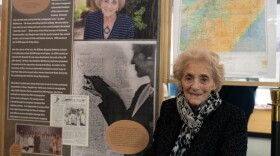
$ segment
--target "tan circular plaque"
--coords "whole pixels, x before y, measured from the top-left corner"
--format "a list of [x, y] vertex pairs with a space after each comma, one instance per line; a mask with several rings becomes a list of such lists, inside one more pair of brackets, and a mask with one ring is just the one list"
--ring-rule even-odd
[[147, 130], [140, 124], [134, 121], [128, 120], [120, 120], [110, 125], [106, 131], [106, 140], [108, 145], [114, 150], [123, 154], [134, 154], [139, 152], [143, 150], [148, 144], [149, 140], [149, 136]]
[[21, 151], [21, 146], [18, 144], [12, 144], [10, 147], [9, 152], [9, 156], [21, 156], [22, 152]]
[[50, 4], [50, 0], [13, 0], [12, 3], [16, 10], [22, 13], [27, 14], [35, 14], [40, 12], [46, 9]]

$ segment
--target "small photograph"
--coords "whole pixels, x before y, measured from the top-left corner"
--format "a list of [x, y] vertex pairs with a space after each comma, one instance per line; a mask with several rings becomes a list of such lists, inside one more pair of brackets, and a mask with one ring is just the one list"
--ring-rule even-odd
[[65, 125], [80, 126], [86, 126], [86, 114], [85, 112], [86, 108], [80, 107], [65, 107], [64, 116], [65, 114], [64, 123]]
[[53, 155], [62, 155], [62, 128], [60, 127], [53, 127], [37, 125], [16, 124], [15, 137], [15, 143], [20, 145], [22, 153], [38, 154]]
[[116, 40], [121, 39], [157, 39], [158, 15], [158, 0], [93, 0], [75, 0], [74, 3], [75, 8], [74, 13], [74, 40], [106, 40], [112, 39]]

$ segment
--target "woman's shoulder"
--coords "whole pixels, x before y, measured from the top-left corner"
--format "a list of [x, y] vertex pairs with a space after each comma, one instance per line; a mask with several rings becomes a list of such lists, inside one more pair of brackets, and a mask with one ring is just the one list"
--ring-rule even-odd
[[166, 124], [167, 123], [168, 123], [167, 125], [172, 123], [174, 127], [176, 125], [180, 127], [182, 123], [182, 121], [178, 111], [177, 108], [176, 98], [170, 98], [172, 99], [168, 99], [162, 102], [160, 113], [160, 118], [164, 119]]
[[119, 20], [123, 21], [124, 20], [128, 22], [134, 22], [133, 18], [125, 14], [121, 13], [119, 13], [118, 16]]
[[161, 109], [161, 110], [166, 111], [177, 111], [177, 109], [176, 98], [171, 98], [169, 99], [168, 99], [162, 102]]
[[98, 17], [102, 17], [102, 12], [100, 11], [92, 11], [94, 12], [90, 12], [87, 17], [88, 18]]
[[176, 102], [176, 98], [171, 98], [164, 100], [162, 104], [169, 105], [172, 103], [175, 103]]
[[229, 103], [223, 101], [221, 106], [217, 109], [217, 113], [224, 117], [226, 120], [226, 117], [231, 118], [240, 118], [238, 119], [243, 120], [243, 117], [245, 121], [245, 115], [244, 111], [243, 111], [239, 108]]
[[222, 102], [221, 108], [223, 108], [225, 112], [226, 111], [234, 113], [242, 113], [242, 110], [239, 108], [227, 102], [223, 101]]

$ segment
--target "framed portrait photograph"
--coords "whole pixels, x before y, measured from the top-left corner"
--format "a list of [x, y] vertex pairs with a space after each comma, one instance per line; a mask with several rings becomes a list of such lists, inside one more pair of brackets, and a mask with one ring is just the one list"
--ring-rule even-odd
[[[119, 0], [115, 1], [110, 5], [111, 1], [93, 0], [74, 0], [74, 40], [93, 40], [114, 39], [112, 40], [124, 39], [128, 40], [133, 39], [157, 39], [158, 25], [158, 0]], [[108, 8], [113, 9], [108, 12]]]

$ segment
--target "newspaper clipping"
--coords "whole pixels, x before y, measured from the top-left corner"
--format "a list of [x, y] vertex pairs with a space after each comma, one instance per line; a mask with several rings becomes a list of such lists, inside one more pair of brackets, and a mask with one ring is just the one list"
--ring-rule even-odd
[[59, 126], [63, 127], [63, 144], [65, 145], [88, 146], [88, 113], [89, 101], [89, 97], [85, 95], [72, 95], [56, 94], [52, 94], [51, 97], [51, 106], [50, 125], [53, 126]]

